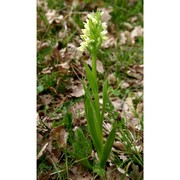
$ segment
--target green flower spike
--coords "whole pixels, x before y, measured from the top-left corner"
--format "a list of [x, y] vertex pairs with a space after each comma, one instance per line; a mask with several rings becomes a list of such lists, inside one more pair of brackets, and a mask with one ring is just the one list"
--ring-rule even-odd
[[81, 51], [88, 50], [91, 54], [93, 51], [97, 51], [101, 46], [103, 41], [107, 40], [109, 38], [106, 36], [107, 32], [107, 26], [106, 22], [103, 22], [102, 24], [101, 18], [103, 14], [103, 12], [99, 12], [98, 10], [98, 12], [90, 14], [87, 15], [88, 19], [87, 17], [85, 24], [84, 22], [84, 29], [82, 29], [83, 35], [81, 35], [81, 39], [83, 40], [81, 43], [79, 48], [77, 48]]

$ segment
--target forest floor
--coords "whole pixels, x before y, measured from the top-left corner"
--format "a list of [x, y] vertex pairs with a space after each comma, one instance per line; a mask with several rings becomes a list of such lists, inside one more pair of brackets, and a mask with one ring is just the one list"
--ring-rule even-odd
[[[130, 180], [143, 179], [143, 0], [120, 0], [118, 1], [106, 0], [95, 1], [91, 0], [37, 0], [37, 180], [64, 179], [99, 179], [100, 177], [92, 171], [85, 168], [79, 161], [74, 154], [73, 143], [75, 128], [80, 127], [84, 132], [87, 139], [89, 139], [84, 109], [84, 92], [82, 84], [82, 80], [85, 75], [85, 69], [82, 63], [87, 62], [91, 68], [91, 56], [86, 52], [82, 53], [77, 50], [81, 43], [80, 35], [82, 34], [83, 24], [88, 14], [94, 11], [99, 10], [104, 12], [102, 21], [107, 23], [108, 27], [108, 39], [103, 45], [97, 57], [97, 69], [99, 82], [101, 91], [98, 96], [102, 97], [102, 85], [107, 77], [109, 83], [108, 94], [111, 104], [107, 112], [103, 124], [104, 140], [111, 129], [112, 120], [119, 122], [113, 147], [109, 158], [106, 164], [106, 175], [105, 179], [112, 180], [121, 179]], [[94, 147], [88, 159], [94, 163], [97, 156]]]

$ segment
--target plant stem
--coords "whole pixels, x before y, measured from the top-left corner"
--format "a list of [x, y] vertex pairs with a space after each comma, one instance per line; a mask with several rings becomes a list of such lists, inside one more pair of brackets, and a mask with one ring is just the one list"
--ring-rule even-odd
[[97, 82], [97, 78], [96, 67], [96, 54], [93, 50], [92, 55], [92, 72], [95, 79]]

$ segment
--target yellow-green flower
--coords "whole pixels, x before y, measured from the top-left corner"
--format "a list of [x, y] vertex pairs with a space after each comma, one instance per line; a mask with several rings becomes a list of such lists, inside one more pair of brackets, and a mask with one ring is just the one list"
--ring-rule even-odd
[[83, 35], [81, 35], [81, 39], [83, 40], [81, 43], [79, 48], [77, 48], [81, 51], [83, 51], [86, 49], [90, 52], [91, 52], [100, 48], [102, 44], [102, 42], [108, 39], [107, 35], [106, 37], [107, 31], [107, 26], [106, 22], [103, 22], [102, 24], [101, 18], [103, 14], [103, 12], [101, 12], [97, 11], [99, 12], [88, 14], [87, 17], [86, 21], [84, 24], [84, 29], [82, 29]]

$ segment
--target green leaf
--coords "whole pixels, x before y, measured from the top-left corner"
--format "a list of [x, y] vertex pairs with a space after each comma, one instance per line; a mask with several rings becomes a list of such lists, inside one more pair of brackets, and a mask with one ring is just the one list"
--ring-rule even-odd
[[[83, 81], [83, 85], [85, 92], [85, 99], [86, 97], [85, 102], [86, 102], [86, 99], [88, 101], [87, 106], [89, 103], [91, 107], [93, 111], [91, 111], [95, 114], [93, 115], [96, 117], [89, 121], [93, 121], [94, 125], [95, 123], [96, 125], [95, 127], [97, 132], [99, 132], [99, 136], [98, 137], [101, 141], [102, 131], [102, 126], [99, 116], [98, 116], [100, 112], [99, 111], [96, 107], [91, 97], [91, 93], [90, 92], [86, 87]], [[86, 103], [85, 104], [85, 109], [86, 107]]]
[[109, 134], [105, 143], [104, 148], [103, 146], [103, 151], [102, 156], [100, 160], [100, 167], [104, 168], [107, 160], [109, 156], [111, 149], [112, 148], [115, 137], [117, 125], [116, 121], [113, 125], [113, 128]]
[[85, 111], [88, 125], [88, 129], [90, 133], [92, 140], [97, 152], [99, 157], [102, 155], [103, 141], [103, 136], [102, 132], [101, 127], [98, 127], [97, 119], [96, 115], [92, 102], [93, 101], [88, 99], [90, 98], [87, 98], [85, 102]]
[[100, 107], [99, 103], [98, 90], [97, 80], [94, 78], [93, 74], [87, 64], [85, 63], [84, 65], [85, 67], [87, 78], [90, 86], [93, 92], [95, 101], [96, 109], [96, 111], [98, 119], [100, 119]]
[[101, 121], [101, 125], [102, 123], [102, 122], [104, 118], [104, 114], [106, 105], [108, 101], [107, 88], [108, 90], [108, 81], [106, 78], [106, 80], [103, 87], [103, 104], [102, 108]]

